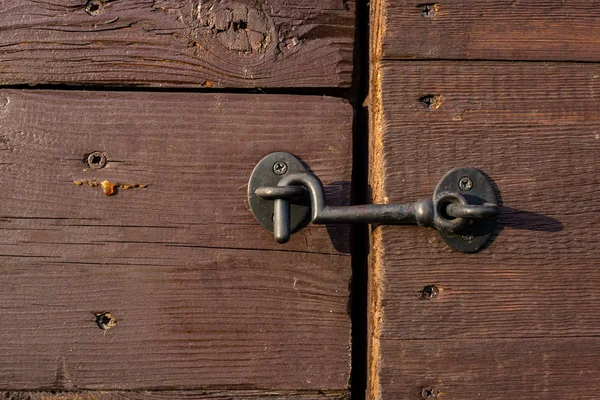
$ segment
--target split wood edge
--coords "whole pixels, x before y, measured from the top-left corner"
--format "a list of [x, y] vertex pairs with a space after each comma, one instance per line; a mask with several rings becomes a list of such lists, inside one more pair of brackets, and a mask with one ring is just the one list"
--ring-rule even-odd
[[[383, 143], [382, 130], [383, 124], [381, 74], [382, 48], [385, 31], [385, 0], [372, 0], [370, 7], [370, 77], [369, 94], [366, 103], [369, 109], [369, 182], [372, 192], [372, 203], [383, 204], [387, 203], [384, 188], [384, 174]], [[371, 230], [370, 235], [368, 305], [368, 324], [367, 385], [366, 399], [371, 400], [379, 400], [381, 396], [380, 367], [381, 354], [380, 347], [381, 326], [384, 318], [381, 304], [383, 285], [381, 227]]]

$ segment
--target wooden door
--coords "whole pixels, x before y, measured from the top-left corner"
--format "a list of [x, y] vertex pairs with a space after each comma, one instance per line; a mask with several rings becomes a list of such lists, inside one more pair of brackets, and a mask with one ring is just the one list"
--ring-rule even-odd
[[600, 382], [599, 246], [600, 230], [600, 121], [598, 117], [600, 85], [599, 47], [596, 39], [600, 16], [590, 1], [439, 1], [432, 5], [414, 1], [377, 1], [372, 4], [371, 168], [370, 179], [375, 202], [396, 203], [428, 197], [444, 173], [457, 166], [478, 167], [492, 178], [501, 200], [501, 215], [492, 243], [476, 255], [452, 252], [434, 231], [410, 227], [378, 227], [372, 231], [371, 260], [369, 398], [374, 399], [597, 399]]
[[[282, 247], [254, 219], [247, 204], [247, 183], [255, 164], [271, 151], [290, 151], [307, 162], [326, 184], [332, 203], [350, 203], [353, 109], [340, 93], [351, 84], [355, 10], [353, 1], [292, 1], [58, 0], [46, 2], [20, 0], [0, 2], [0, 89], [1, 273], [0, 387], [3, 398], [37, 399], [187, 398], [345, 398], [349, 396], [351, 320], [348, 310], [351, 263], [348, 227], [309, 226]], [[326, 87], [334, 97], [295, 95], [295, 88]], [[276, 87], [279, 94], [264, 93]]]

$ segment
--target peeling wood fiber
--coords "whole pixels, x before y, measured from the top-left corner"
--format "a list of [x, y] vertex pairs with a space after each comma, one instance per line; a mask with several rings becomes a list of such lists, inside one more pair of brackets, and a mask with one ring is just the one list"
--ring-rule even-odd
[[170, 87], [246, 88], [289, 87], [349, 87], [352, 81], [355, 4], [353, 0], [293, 0], [284, 2], [263, 0], [177, 0], [97, 1], [92, 9], [83, 1], [76, 0], [58, 1], [13, 0], [0, 3], [0, 85], [33, 84], [51, 84]]

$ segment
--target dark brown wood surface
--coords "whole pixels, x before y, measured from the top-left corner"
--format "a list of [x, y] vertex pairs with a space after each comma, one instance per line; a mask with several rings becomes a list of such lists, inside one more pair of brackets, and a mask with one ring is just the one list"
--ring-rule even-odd
[[[376, 126], [372, 132], [372, 185], [375, 202], [400, 203], [430, 197], [439, 179], [456, 166], [474, 166], [488, 174], [500, 190], [502, 209], [497, 235], [489, 247], [475, 256], [451, 251], [435, 231], [414, 227], [380, 227], [372, 234], [371, 351], [371, 399], [420, 398], [422, 387], [434, 387], [447, 399], [597, 398], [597, 393], [588, 389], [600, 385], [600, 312], [597, 306], [600, 296], [599, 250], [600, 224], [600, 97], [600, 66], [595, 64], [460, 62], [407, 62], [385, 61], [378, 65], [377, 82], [381, 88], [379, 96], [373, 96]], [[436, 299], [422, 300], [421, 292], [428, 285], [437, 285], [441, 292]], [[427, 106], [421, 99], [433, 95], [435, 106]]]
[[599, 337], [583, 337], [559, 340], [546, 338], [507, 340], [482, 339], [478, 340], [432, 340], [392, 341], [385, 343], [381, 350], [404, 362], [393, 362], [384, 356], [381, 382], [384, 389], [381, 397], [423, 400], [423, 389], [437, 390], [439, 399], [563, 399], [596, 400], [598, 396], [594, 389], [600, 386], [599, 368], [600, 360], [598, 353]]
[[212, 400], [217, 399], [244, 400], [346, 400], [350, 398], [349, 391], [298, 391], [294, 392], [276, 391], [246, 390], [222, 391], [191, 390], [189, 391], [108, 391], [45, 392], [41, 391], [35, 392], [0, 392], [0, 399], [5, 400]]
[[[133, 390], [210, 388], [287, 390], [347, 390], [349, 377], [350, 319], [348, 313], [350, 266], [347, 228], [312, 226], [297, 234], [283, 247], [253, 219], [246, 202], [247, 180], [256, 162], [272, 151], [289, 150], [304, 160], [325, 183], [331, 203], [346, 204], [350, 198], [352, 109], [344, 100], [324, 97], [257, 95], [4, 90], [0, 92], [0, 169], [2, 178], [0, 240], [2, 329], [0, 333], [0, 387], [4, 390], [62, 389]], [[105, 152], [109, 161], [104, 169], [90, 169], [84, 158], [93, 151]], [[112, 197], [83, 182], [105, 182], [122, 185]]]
[[280, 87], [349, 87], [352, 81], [355, 4], [354, 0], [301, 0], [279, 1], [251, 0], [136, 0], [54, 0], [48, 1], [12, 0], [0, 2], [0, 83], [4, 85], [20, 84], [127, 85], [162, 87], [241, 87], [245, 88]]
[[410, 0], [396, 1], [380, 1], [385, 17], [382, 21], [382, 54], [385, 59], [459, 59], [482, 60], [558, 60], [600, 61], [600, 44], [597, 39], [600, 34], [600, 3], [596, 0], [548, 0], [544, 1], [528, 0], [436, 0], [432, 1]]

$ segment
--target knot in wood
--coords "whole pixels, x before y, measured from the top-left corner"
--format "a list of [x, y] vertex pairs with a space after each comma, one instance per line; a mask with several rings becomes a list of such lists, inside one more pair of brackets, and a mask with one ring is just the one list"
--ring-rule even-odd
[[197, 19], [203, 29], [202, 35], [214, 39], [228, 51], [245, 54], [259, 54], [265, 52], [274, 36], [274, 25], [272, 19], [263, 11], [259, 1], [252, 5], [231, 1], [208, 1], [199, 3], [196, 9]]

